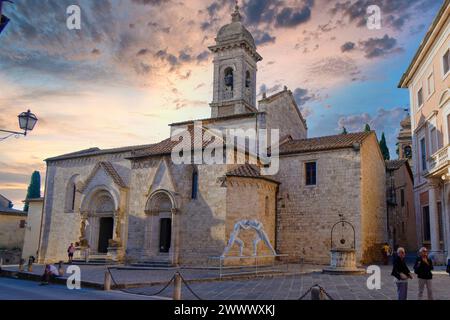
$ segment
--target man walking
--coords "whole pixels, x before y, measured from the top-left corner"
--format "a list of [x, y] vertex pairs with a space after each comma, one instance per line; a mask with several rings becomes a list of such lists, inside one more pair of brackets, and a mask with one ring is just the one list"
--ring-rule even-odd
[[425, 286], [427, 287], [427, 294], [428, 300], [433, 300], [432, 283], [432, 275], [433, 265], [431, 260], [428, 256], [428, 250], [423, 246], [419, 251], [419, 256], [416, 260], [414, 267], [414, 272], [417, 274], [419, 287], [418, 295], [418, 299], [421, 300], [423, 299], [423, 294]]
[[404, 248], [400, 247], [397, 250], [397, 254], [394, 259], [392, 272], [391, 275], [395, 277], [395, 281], [397, 288], [398, 300], [407, 300], [408, 283], [408, 279], [413, 279], [410, 271], [406, 264], [405, 259], [406, 254]]

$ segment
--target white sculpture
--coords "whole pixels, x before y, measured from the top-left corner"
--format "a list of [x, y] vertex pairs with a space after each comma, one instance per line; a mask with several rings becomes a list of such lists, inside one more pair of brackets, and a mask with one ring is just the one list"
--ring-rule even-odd
[[238, 237], [241, 230], [245, 230], [252, 229], [256, 232], [256, 236], [253, 240], [253, 256], [257, 256], [257, 247], [258, 243], [262, 240], [268, 248], [269, 248], [273, 255], [277, 255], [276, 251], [271, 244], [265, 231], [264, 232], [263, 224], [257, 220], [241, 220], [236, 223], [231, 234], [227, 245], [221, 257], [225, 257], [231, 249], [236, 242], [239, 246], [239, 256], [243, 256], [244, 242]]

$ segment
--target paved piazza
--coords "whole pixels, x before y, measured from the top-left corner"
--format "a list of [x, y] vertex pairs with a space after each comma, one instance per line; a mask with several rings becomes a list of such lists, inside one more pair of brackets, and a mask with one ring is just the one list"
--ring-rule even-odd
[[[259, 278], [251, 280], [225, 281], [214, 282], [194, 283], [190, 284], [191, 288], [203, 299], [218, 300], [297, 300], [307, 290], [314, 284], [318, 284], [324, 288], [334, 300], [389, 300], [396, 299], [396, 288], [391, 275], [390, 277], [391, 266], [388, 267], [382, 267], [382, 282], [380, 290], [368, 290], [366, 284], [368, 275], [329, 275], [316, 272], [307, 274], [276, 277]], [[433, 284], [434, 288], [435, 299], [442, 300], [450, 300], [450, 278], [448, 274], [443, 271], [437, 271], [434, 276]], [[409, 285], [409, 295], [408, 299], [417, 299], [417, 292], [418, 288], [417, 279], [413, 279]], [[140, 288], [130, 289], [130, 291], [151, 293], [156, 291], [160, 287], [156, 286], [151, 288]], [[190, 300], [195, 300], [195, 297], [185, 288], [183, 288], [182, 295], [183, 299]], [[171, 289], [164, 292], [163, 296], [170, 297], [172, 293]], [[310, 299], [309, 295], [304, 299]]]
[[[306, 265], [301, 267], [297, 265], [289, 265], [290, 275], [280, 276], [268, 276], [252, 277], [245, 279], [210, 280], [218, 277], [216, 271], [211, 271], [188, 269], [181, 270], [184, 277], [188, 282], [193, 291], [203, 299], [218, 300], [296, 300], [314, 284], [318, 284], [324, 288], [334, 300], [346, 300], [387, 300], [396, 299], [396, 290], [393, 278], [390, 274], [392, 266], [382, 266], [381, 290], [368, 290], [366, 284], [367, 279], [369, 275], [330, 275], [319, 272], [323, 266]], [[112, 273], [118, 284], [139, 285], [141, 286], [127, 289], [128, 293], [151, 295], [160, 290], [163, 286], [173, 275], [176, 269], [164, 270], [112, 269]], [[441, 267], [437, 267], [434, 273], [434, 289], [435, 299], [444, 300], [450, 300], [450, 277]], [[103, 283], [106, 266], [81, 266], [82, 276], [82, 281], [94, 282], [99, 284]], [[409, 282], [409, 299], [416, 299], [418, 287], [417, 278]], [[181, 297], [186, 300], [192, 300], [196, 299], [184, 285]], [[167, 298], [172, 298], [172, 285], [158, 297]], [[42, 266], [34, 266], [33, 274], [42, 274]], [[7, 267], [3, 269], [16, 271], [18, 267]], [[310, 299], [309, 295], [304, 299]]]

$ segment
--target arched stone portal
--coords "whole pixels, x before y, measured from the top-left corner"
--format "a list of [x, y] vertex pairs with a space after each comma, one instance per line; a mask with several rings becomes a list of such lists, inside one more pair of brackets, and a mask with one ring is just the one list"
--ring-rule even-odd
[[86, 237], [90, 251], [90, 254], [107, 254], [110, 241], [114, 238], [114, 234], [115, 214], [116, 208], [114, 200], [111, 194], [105, 190], [97, 191], [91, 198], [88, 208], [87, 216]]
[[157, 190], [149, 196], [146, 207], [145, 232], [142, 260], [146, 260], [164, 262], [168, 262], [172, 264], [177, 264], [177, 227], [175, 214], [177, 210], [175, 200], [171, 192], [164, 190]]

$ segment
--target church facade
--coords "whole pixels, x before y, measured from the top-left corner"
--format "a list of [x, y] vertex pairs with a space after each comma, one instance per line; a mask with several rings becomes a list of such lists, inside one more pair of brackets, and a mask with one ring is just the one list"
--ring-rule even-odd
[[[307, 125], [291, 93], [287, 88], [269, 97], [264, 95], [257, 105], [256, 96], [257, 64], [262, 58], [257, 51], [254, 39], [242, 23], [238, 8], [232, 15], [232, 22], [219, 30], [215, 45], [209, 48], [214, 55], [213, 99], [210, 118], [171, 124], [171, 137], [159, 143], [105, 150], [94, 148], [47, 159], [46, 185], [41, 238], [38, 258], [42, 262], [65, 260], [67, 245], [75, 242], [80, 253], [85, 253], [94, 258], [130, 263], [155, 263], [171, 265], [206, 265], [212, 259], [224, 256], [231, 257], [260, 255], [265, 256], [273, 255], [271, 248], [284, 259], [295, 262], [329, 263], [330, 235], [332, 225], [343, 217], [355, 227], [355, 248], [359, 263], [368, 263], [377, 260], [381, 244], [387, 240], [386, 211], [385, 164], [374, 132], [356, 133], [315, 138], [307, 138]], [[227, 150], [226, 154], [244, 158], [243, 162], [209, 164], [200, 162], [176, 164], [171, 156], [184, 133], [192, 133], [199, 128], [202, 134], [214, 135], [231, 130], [278, 130], [278, 170], [272, 175], [263, 174], [266, 166], [259, 156], [244, 146]], [[195, 134], [188, 144], [194, 148], [206, 149], [208, 142], [196, 141]], [[256, 138], [255, 144], [260, 146], [261, 142]]]

